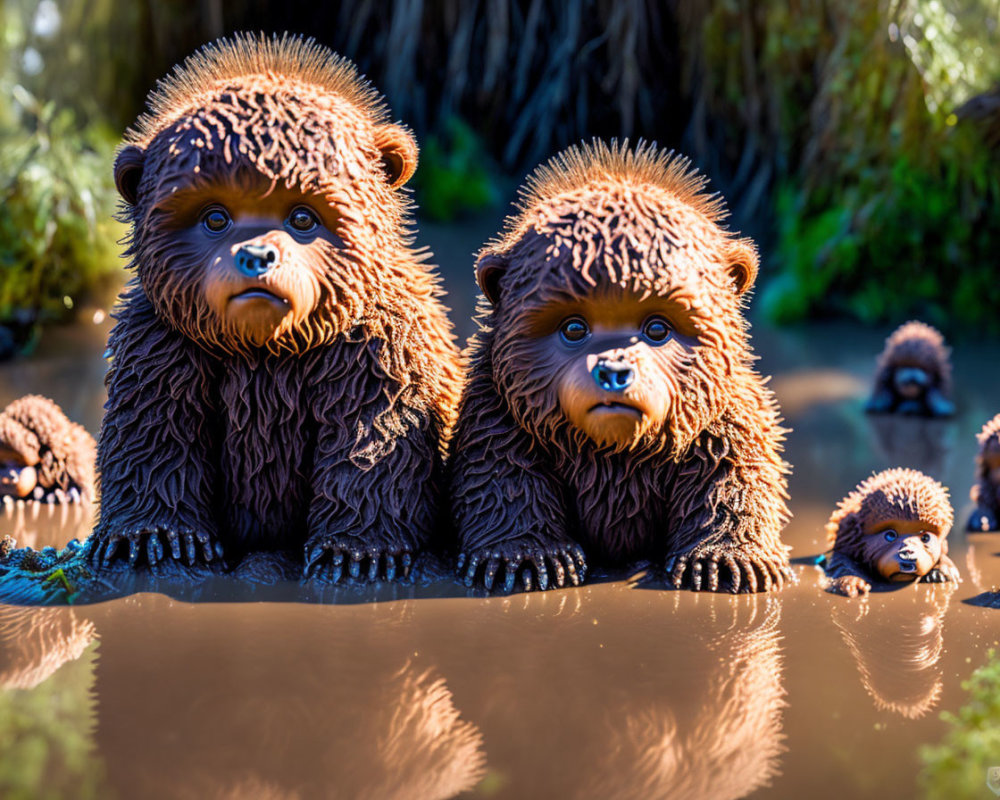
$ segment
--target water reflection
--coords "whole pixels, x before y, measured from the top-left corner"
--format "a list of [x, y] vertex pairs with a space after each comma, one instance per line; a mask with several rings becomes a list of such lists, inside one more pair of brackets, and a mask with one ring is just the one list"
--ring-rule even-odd
[[92, 622], [65, 608], [25, 608], [0, 605], [0, 740], [3, 744], [3, 758], [0, 762], [0, 797], [57, 797], [96, 798], [102, 796], [102, 762], [94, 753], [94, 732], [97, 714], [93, 690], [95, 678], [96, 630]]
[[30, 547], [37, 550], [47, 547], [61, 548], [72, 539], [84, 539], [89, 535], [93, 519], [93, 507], [88, 503], [67, 503], [50, 505], [33, 501], [23, 501], [17, 504], [0, 507], [0, 537], [11, 536], [16, 540], [18, 547]]
[[109, 781], [121, 796], [222, 798], [248, 797], [450, 798], [475, 786], [485, 769], [485, 753], [480, 731], [460, 713], [438, 667], [420, 654], [406, 621], [413, 609], [407, 602], [346, 609], [285, 604], [259, 605], [251, 616], [237, 604], [186, 606], [161, 597], [137, 596], [111, 606], [108, 620], [98, 620], [102, 642], [97, 684], [100, 705], [99, 748], [115, 755], [109, 766]]
[[456, 694], [484, 732], [492, 776], [504, 797], [739, 798], [769, 783], [777, 773], [783, 747], [782, 720], [784, 706], [783, 663], [778, 627], [783, 599], [758, 597], [691, 597], [690, 593], [666, 593], [606, 585], [546, 596], [513, 598], [487, 625], [473, 620], [459, 631], [474, 658], [479, 691], [469, 685], [469, 702], [464, 701], [468, 678], [459, 669], [452, 670]]
[[940, 481], [944, 480], [948, 466], [948, 457], [954, 441], [954, 426], [947, 420], [895, 415], [870, 415], [866, 418], [874, 435], [882, 461], [889, 468], [902, 466], [916, 469]]
[[831, 604], [833, 620], [855, 661], [862, 684], [879, 711], [887, 710], [909, 719], [921, 718], [938, 705], [943, 685], [940, 661], [943, 650], [943, 622], [956, 584], [927, 585], [898, 590], [891, 605], [875, 597], [857, 601]]

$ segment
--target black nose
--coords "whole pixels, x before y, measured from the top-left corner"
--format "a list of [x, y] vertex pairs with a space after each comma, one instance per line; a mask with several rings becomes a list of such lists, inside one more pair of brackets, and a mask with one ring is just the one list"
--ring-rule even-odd
[[634, 370], [627, 364], [621, 362], [599, 361], [592, 371], [592, 376], [599, 387], [606, 391], [615, 392], [621, 392], [630, 386], [634, 379]]
[[236, 266], [239, 271], [251, 277], [256, 277], [266, 272], [277, 263], [279, 254], [277, 248], [271, 245], [248, 245], [241, 246], [236, 254], [235, 259]]

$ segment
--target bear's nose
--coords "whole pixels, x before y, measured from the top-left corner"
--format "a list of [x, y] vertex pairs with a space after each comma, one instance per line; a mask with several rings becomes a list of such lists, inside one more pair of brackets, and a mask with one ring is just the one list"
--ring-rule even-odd
[[605, 391], [614, 392], [621, 392], [628, 388], [634, 380], [635, 372], [629, 364], [623, 362], [607, 361], [599, 361], [592, 371], [592, 376], [599, 387]]
[[270, 244], [260, 245], [247, 244], [242, 246], [235, 255], [235, 263], [238, 270], [248, 276], [255, 277], [263, 274], [277, 264], [279, 253], [276, 247]]

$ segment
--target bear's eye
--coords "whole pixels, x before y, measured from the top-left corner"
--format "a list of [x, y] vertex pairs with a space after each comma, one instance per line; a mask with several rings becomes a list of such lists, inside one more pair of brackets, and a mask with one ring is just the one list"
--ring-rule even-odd
[[665, 341], [669, 338], [671, 330], [669, 325], [663, 317], [659, 316], [652, 316], [643, 324], [642, 333], [645, 338], [652, 343], [661, 343]]
[[896, 531], [890, 529], [885, 531], [884, 531], [883, 535], [886, 542], [893, 542], [897, 539], [898, 535]]
[[289, 226], [296, 231], [305, 233], [314, 230], [319, 224], [317, 217], [310, 209], [301, 206], [293, 209], [289, 216], [288, 221]]
[[931, 540], [931, 534], [925, 531], [921, 536], [921, 541], [925, 544], [929, 544]]
[[573, 316], [566, 319], [560, 324], [559, 331], [560, 337], [565, 344], [577, 344], [581, 342], [589, 336], [590, 330], [585, 320], [579, 316]]
[[220, 233], [226, 230], [231, 224], [231, 218], [225, 209], [219, 206], [213, 206], [205, 210], [201, 216], [201, 222], [205, 229], [212, 233]]

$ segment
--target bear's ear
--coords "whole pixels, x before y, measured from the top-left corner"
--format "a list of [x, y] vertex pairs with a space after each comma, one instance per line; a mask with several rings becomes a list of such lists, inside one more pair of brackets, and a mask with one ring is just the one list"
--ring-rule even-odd
[[751, 288], [758, 273], [759, 257], [755, 244], [748, 238], [732, 240], [726, 244], [726, 258], [728, 265], [728, 271], [733, 281], [734, 289], [737, 295], [742, 295]]
[[418, 159], [418, 148], [412, 133], [402, 125], [386, 124], [375, 128], [375, 144], [381, 152], [382, 167], [391, 187], [396, 188], [406, 183], [416, 170]]
[[145, 154], [142, 149], [134, 145], [130, 145], [120, 150], [115, 159], [114, 174], [116, 187], [123, 199], [128, 203], [134, 205], [137, 199], [137, 193], [143, 170]]
[[496, 306], [500, 300], [499, 282], [508, 269], [508, 262], [506, 257], [495, 253], [485, 253], [479, 257], [476, 266], [476, 274], [477, 282], [487, 299], [492, 305]]

